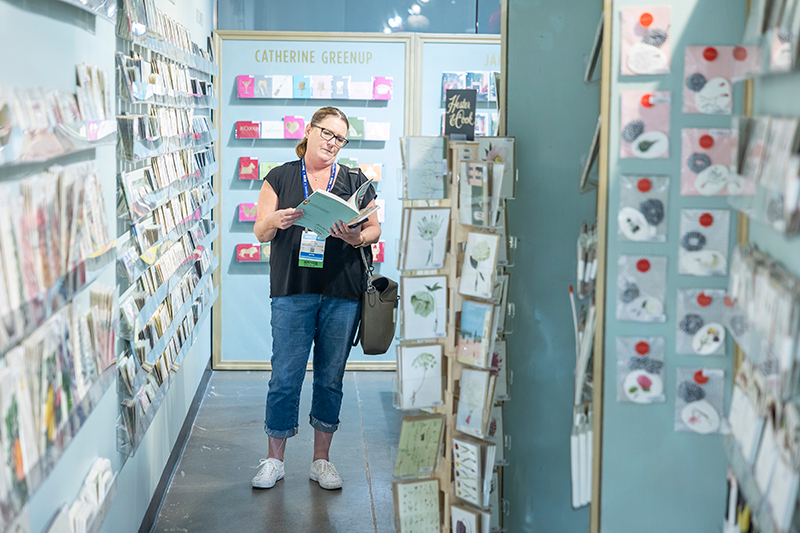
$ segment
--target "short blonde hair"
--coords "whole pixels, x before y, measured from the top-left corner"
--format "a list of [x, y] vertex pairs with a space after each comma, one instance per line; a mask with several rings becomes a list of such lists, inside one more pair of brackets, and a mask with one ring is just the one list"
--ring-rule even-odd
[[[344, 121], [348, 130], [349, 130], [349, 122], [344, 112], [335, 107], [329, 106], [318, 109], [314, 114], [311, 120], [311, 125], [316, 125], [327, 117], [332, 116], [339, 118]], [[297, 156], [301, 159], [305, 156], [307, 149], [307, 137], [304, 137], [298, 144], [295, 149]]]

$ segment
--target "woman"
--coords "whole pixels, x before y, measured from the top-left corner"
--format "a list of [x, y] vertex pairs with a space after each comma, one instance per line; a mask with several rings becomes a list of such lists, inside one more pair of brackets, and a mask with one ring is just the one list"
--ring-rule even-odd
[[[295, 224], [303, 217], [303, 211], [294, 208], [317, 189], [327, 190], [346, 200], [368, 179], [357, 169], [342, 168], [335, 162], [339, 151], [347, 142], [349, 123], [345, 114], [335, 107], [324, 107], [317, 111], [305, 129], [305, 136], [295, 149], [300, 160], [287, 163], [270, 171], [260, 190], [254, 233], [260, 242], [271, 242], [271, 321], [273, 341], [272, 370], [267, 399], [265, 427], [269, 438], [269, 455], [252, 481], [253, 488], [269, 488], [285, 476], [283, 462], [286, 439], [297, 433], [300, 393], [313, 340], [313, 392], [310, 423], [314, 430], [314, 453], [310, 477], [326, 489], [341, 489], [342, 480], [329, 460], [329, 450], [333, 434], [338, 426], [345, 366], [360, 317], [360, 300], [366, 284], [366, 275], [359, 249], [378, 241], [381, 231], [375, 212], [361, 225], [351, 229], [340, 220], [330, 231], [330, 237], [322, 241], [314, 234]], [[371, 185], [359, 208], [374, 205], [375, 192]], [[308, 254], [315, 247], [324, 247], [321, 265]]]

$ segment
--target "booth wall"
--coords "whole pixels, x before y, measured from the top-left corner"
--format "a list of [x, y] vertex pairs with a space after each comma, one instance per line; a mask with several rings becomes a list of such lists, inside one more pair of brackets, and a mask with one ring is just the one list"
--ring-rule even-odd
[[510, 399], [505, 408], [505, 429], [512, 437], [508, 460], [513, 467], [505, 470], [503, 495], [509, 502], [508, 532], [577, 532], [589, 530], [589, 509], [571, 509], [570, 460], [569, 442], [572, 425], [575, 349], [568, 290], [576, 278], [576, 243], [582, 220], [592, 221], [595, 216], [596, 194], [578, 195], [580, 156], [588, 151], [599, 111], [599, 85], [583, 86], [584, 58], [591, 48], [602, 4], [577, 0], [554, 2], [510, 0], [508, 15], [508, 135], [516, 136], [516, 163], [519, 174], [515, 199], [508, 204], [509, 232], [520, 240], [512, 261], [509, 300], [516, 304], [515, 332], [509, 337], [509, 369], [514, 373]]

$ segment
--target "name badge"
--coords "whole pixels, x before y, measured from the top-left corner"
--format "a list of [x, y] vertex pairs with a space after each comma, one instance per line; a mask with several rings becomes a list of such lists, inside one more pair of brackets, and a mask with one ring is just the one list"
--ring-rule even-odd
[[323, 268], [323, 263], [325, 244], [325, 239], [321, 239], [317, 234], [306, 229], [302, 234], [299, 255], [299, 267], [319, 268]]

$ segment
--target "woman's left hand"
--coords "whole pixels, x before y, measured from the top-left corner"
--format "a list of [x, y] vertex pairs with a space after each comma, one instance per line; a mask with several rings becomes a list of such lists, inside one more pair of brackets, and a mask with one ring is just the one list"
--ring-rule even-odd
[[360, 225], [352, 229], [340, 220], [336, 223], [334, 227], [329, 229], [331, 236], [338, 238], [354, 246], [359, 246], [362, 242]]

